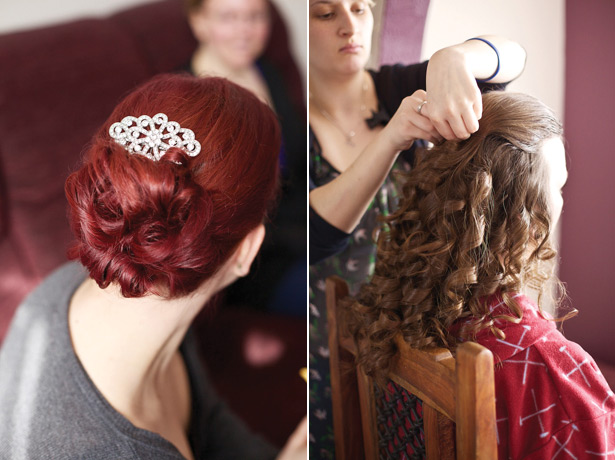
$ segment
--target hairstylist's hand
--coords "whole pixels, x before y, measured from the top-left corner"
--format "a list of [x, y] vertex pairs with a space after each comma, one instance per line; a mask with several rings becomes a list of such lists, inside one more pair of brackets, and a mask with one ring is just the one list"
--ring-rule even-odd
[[435, 53], [428, 64], [426, 85], [427, 89], [427, 102], [420, 112], [430, 119], [439, 133], [448, 140], [465, 139], [478, 130], [478, 121], [482, 115], [482, 100], [480, 91], [463, 51], [459, 49], [459, 44], [441, 50]]
[[410, 96], [404, 98], [396, 112], [381, 133], [391, 143], [394, 150], [399, 151], [408, 149], [416, 139], [423, 139], [435, 143], [441, 142], [442, 138], [429, 118], [425, 116], [423, 110], [419, 113], [419, 107], [426, 98], [426, 93], [422, 90], [417, 90]]
[[305, 460], [307, 457], [307, 417], [304, 417], [295, 430], [288, 439], [283, 449], [278, 456], [276, 460]]

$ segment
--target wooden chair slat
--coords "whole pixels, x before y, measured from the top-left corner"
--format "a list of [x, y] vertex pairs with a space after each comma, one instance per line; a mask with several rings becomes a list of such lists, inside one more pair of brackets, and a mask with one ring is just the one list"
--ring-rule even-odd
[[[428, 460], [476, 459], [481, 460], [492, 460], [497, 458], [497, 454], [493, 354], [481, 345], [469, 342], [458, 345], [454, 359], [449, 351], [444, 349], [417, 350], [409, 347], [402, 337], [397, 337], [398, 355], [392, 370], [388, 377], [402, 388], [422, 400], [423, 424], [426, 456]], [[348, 295], [348, 286], [340, 277], [329, 277], [326, 282], [326, 292], [329, 327], [331, 378], [336, 456], [338, 460], [378, 459], [381, 453], [378, 442], [377, 407], [372, 379], [354, 364], [356, 348], [352, 338], [343, 336], [337, 302]]]

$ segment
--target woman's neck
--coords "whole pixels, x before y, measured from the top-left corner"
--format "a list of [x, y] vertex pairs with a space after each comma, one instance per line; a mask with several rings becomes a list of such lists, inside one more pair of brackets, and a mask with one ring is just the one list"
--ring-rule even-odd
[[191, 62], [192, 69], [197, 76], [218, 76], [227, 78], [234, 82], [234, 78], [240, 78], [250, 73], [253, 69], [253, 65], [242, 67], [234, 67], [230, 65], [220, 56], [203, 43], [197, 49], [193, 55]]
[[[74, 294], [69, 307], [69, 328], [75, 351], [87, 373], [98, 389], [114, 408], [137, 426], [163, 434], [165, 423], [174, 418], [176, 426], [187, 424], [190, 404], [189, 391], [182, 401], [171, 395], [178, 381], [187, 382], [184, 365], [177, 351], [193, 319], [215, 291], [202, 288], [194, 295], [172, 300], [167, 300], [153, 296], [138, 298], [125, 298], [120, 295], [118, 287], [114, 285], [102, 290], [92, 279], [87, 279]], [[183, 412], [179, 406], [184, 405]]]
[[311, 71], [309, 79], [310, 89], [310, 105], [314, 106], [317, 110], [326, 112], [337, 118], [342, 118], [354, 113], [363, 106], [370, 107], [375, 99], [375, 92], [370, 78], [366, 71], [363, 70], [349, 75], [336, 76], [326, 75]]
[[244, 67], [234, 67], [230, 66], [217, 54], [211, 51], [207, 46], [203, 44], [197, 50], [194, 54], [191, 63], [192, 71], [198, 76], [212, 76], [223, 77], [244, 88], [252, 92], [263, 102], [271, 106], [271, 97], [264, 81], [262, 78], [258, 69], [254, 63]]

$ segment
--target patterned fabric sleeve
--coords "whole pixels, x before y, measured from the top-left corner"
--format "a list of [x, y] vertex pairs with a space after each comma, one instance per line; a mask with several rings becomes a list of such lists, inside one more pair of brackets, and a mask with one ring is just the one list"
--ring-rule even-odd
[[[557, 330], [554, 322], [543, 318], [534, 303], [524, 296], [518, 296], [517, 300], [523, 311], [523, 318], [519, 324], [498, 322], [503, 328], [506, 338], [500, 339], [486, 331], [481, 331], [477, 337], [477, 341], [491, 350], [496, 361], [495, 380], [499, 459], [556, 459], [563, 458], [580, 459], [607, 458], [615, 455], [615, 396], [591, 356], [577, 344], [568, 340]], [[500, 301], [494, 308], [505, 308]]]

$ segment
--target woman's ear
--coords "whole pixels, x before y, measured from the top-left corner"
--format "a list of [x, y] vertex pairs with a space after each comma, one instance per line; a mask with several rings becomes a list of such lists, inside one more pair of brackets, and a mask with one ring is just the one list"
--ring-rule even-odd
[[261, 246], [265, 236], [265, 228], [263, 224], [260, 224], [248, 233], [241, 242], [235, 252], [234, 257], [235, 261], [234, 268], [234, 273], [237, 277], [241, 277], [245, 276], [249, 273], [251, 265], [257, 254]]

